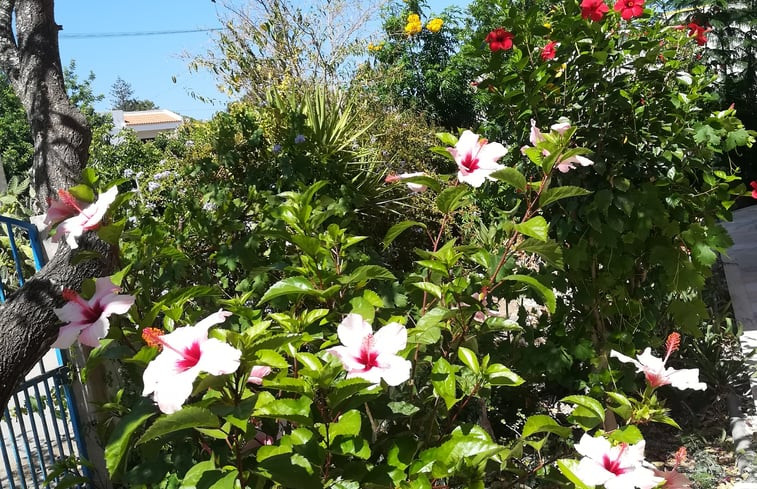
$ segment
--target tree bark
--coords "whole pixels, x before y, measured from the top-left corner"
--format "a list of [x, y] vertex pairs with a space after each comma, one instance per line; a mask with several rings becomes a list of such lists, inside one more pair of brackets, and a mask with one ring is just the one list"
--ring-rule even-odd
[[[59, 188], [67, 188], [77, 183], [87, 160], [91, 134], [84, 117], [69, 101], [65, 89], [58, 44], [59, 27], [54, 20], [54, 0], [0, 0], [0, 67], [6, 74], [26, 110], [34, 143], [33, 182], [38, 210], [46, 211], [48, 199], [55, 196]], [[94, 233], [89, 233], [80, 240], [80, 250], [97, 251], [101, 258], [70, 265], [72, 251], [63, 243], [48, 264], [0, 307], [0, 406], [5, 406], [22, 378], [41, 359], [57, 336], [60, 324], [52, 309], [63, 304], [61, 292], [64, 287], [80, 291], [83, 279], [110, 275], [115, 268], [116, 250], [98, 239]]]

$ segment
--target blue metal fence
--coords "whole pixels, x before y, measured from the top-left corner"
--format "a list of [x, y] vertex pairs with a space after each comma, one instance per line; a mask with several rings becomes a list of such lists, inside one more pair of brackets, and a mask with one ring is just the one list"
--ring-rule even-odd
[[[87, 458], [86, 447], [80, 434], [80, 423], [71, 389], [70, 372], [65, 351], [54, 350], [41, 361], [18, 387], [0, 419], [0, 489], [8, 488], [13, 489], [41, 488], [48, 473], [56, 463], [69, 457]], [[35, 226], [30, 223], [0, 215], [0, 228], [4, 227], [8, 238], [18, 284], [24, 286], [24, 260], [16, 239], [26, 239], [29, 243], [35, 272], [44, 265], [43, 249]], [[0, 279], [0, 303], [5, 301], [8, 284], [3, 284]]]

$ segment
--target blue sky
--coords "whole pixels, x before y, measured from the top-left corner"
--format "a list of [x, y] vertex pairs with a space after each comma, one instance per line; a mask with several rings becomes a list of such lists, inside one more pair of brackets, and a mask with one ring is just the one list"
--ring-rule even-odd
[[[109, 90], [119, 76], [131, 84], [136, 98], [152, 100], [160, 107], [200, 119], [207, 119], [215, 112], [223, 109], [226, 97], [217, 90], [215, 79], [206, 72], [190, 72], [187, 68], [187, 61], [181, 58], [182, 53], [198, 54], [213, 48], [212, 33], [206, 32], [166, 35], [123, 37], [73, 37], [77, 35], [91, 34], [206, 29], [222, 27], [217, 15], [222, 12], [222, 7], [210, 0], [132, 0], [128, 1], [98, 0], [57, 0], [56, 5], [56, 21], [63, 26], [60, 39], [61, 60], [65, 66], [74, 58], [77, 65], [77, 72], [80, 78], [86, 77], [91, 70], [96, 76], [94, 90], [107, 98], [95, 108], [102, 111], [110, 108]], [[459, 3], [454, 0], [431, 0], [429, 4], [433, 12], [439, 12], [448, 5]], [[215, 106], [196, 100], [189, 94], [194, 91], [206, 97], [219, 100]]]

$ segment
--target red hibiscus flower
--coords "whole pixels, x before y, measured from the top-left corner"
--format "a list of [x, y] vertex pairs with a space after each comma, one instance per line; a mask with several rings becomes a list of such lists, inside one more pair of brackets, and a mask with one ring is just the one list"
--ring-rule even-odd
[[549, 41], [541, 51], [541, 57], [544, 61], [553, 59], [556, 55], [556, 47], [558, 43], [555, 41]]
[[629, 20], [635, 17], [641, 16], [643, 12], [644, 0], [617, 0], [613, 9], [621, 13], [621, 17], [625, 20]]
[[689, 31], [688, 36], [694, 38], [698, 45], [702, 46], [706, 44], [707, 40], [706, 33], [712, 30], [711, 28], [707, 28], [696, 23], [692, 22], [687, 25]]
[[752, 197], [756, 199], [757, 199], [757, 181], [753, 181], [749, 183], [752, 188]]
[[600, 21], [605, 13], [609, 11], [608, 7], [603, 0], [582, 0], [580, 5], [582, 18], [586, 19], [590, 19], [593, 21]]
[[513, 41], [514, 37], [512, 33], [502, 28], [498, 28], [493, 30], [486, 36], [485, 40], [489, 45], [489, 47], [493, 53], [500, 50], [510, 50], [513, 46]]

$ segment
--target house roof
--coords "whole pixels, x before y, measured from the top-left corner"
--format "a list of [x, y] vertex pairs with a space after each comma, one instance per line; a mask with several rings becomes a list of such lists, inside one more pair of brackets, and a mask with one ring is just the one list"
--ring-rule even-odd
[[123, 112], [124, 122], [127, 127], [138, 125], [168, 123], [176, 122], [181, 123], [184, 119], [177, 114], [168, 110], [161, 109], [157, 110]]

